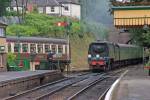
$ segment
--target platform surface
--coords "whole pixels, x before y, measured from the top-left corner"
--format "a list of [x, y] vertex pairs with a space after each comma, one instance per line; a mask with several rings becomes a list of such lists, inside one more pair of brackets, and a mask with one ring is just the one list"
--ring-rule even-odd
[[6, 72], [0, 72], [0, 83], [3, 82], [4, 82], [17, 79], [24, 78], [32, 76], [41, 75], [43, 74], [57, 72], [53, 70], [37, 70], [35, 71], [18, 71], [14, 72], [16, 71]]
[[129, 72], [125, 75], [123, 79], [121, 80], [120, 85], [116, 94], [116, 99], [114, 100], [150, 100], [150, 76], [148, 76], [148, 71], [143, 69], [143, 66], [142, 65], [138, 65], [136, 66], [132, 67], [134, 68], [129, 69]]

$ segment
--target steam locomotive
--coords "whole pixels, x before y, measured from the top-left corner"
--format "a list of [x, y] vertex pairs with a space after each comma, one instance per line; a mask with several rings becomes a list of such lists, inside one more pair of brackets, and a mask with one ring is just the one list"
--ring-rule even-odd
[[94, 42], [89, 45], [88, 56], [88, 62], [91, 70], [93, 71], [97, 70], [101, 70], [105, 71], [120, 67], [127, 65], [134, 64], [136, 64], [142, 62], [143, 58], [143, 47], [133, 45], [125, 44], [118, 44], [105, 41], [96, 41], [98, 42]]

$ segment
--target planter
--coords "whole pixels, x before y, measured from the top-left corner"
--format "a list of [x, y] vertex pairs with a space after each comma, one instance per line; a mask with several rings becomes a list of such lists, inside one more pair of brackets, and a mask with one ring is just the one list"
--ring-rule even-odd
[[144, 69], [150, 69], [150, 66], [144, 66]]
[[144, 66], [144, 69], [148, 70], [148, 74], [150, 77], [150, 66]]

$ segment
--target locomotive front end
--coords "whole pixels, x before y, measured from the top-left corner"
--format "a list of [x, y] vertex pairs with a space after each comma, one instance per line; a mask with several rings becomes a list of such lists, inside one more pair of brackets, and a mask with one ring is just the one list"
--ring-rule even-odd
[[108, 54], [108, 48], [106, 43], [91, 43], [89, 47], [88, 56], [88, 61], [90, 68], [92, 71], [97, 70], [105, 70], [107, 66], [108, 60], [107, 62]]

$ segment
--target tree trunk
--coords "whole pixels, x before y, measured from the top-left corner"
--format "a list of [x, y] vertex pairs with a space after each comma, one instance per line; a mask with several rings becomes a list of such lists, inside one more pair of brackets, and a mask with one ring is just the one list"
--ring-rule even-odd
[[27, 8], [28, 4], [28, 0], [26, 0], [25, 5], [25, 13], [26, 15], [26, 11], [29, 10]]
[[19, 24], [21, 24], [21, 19], [20, 21], [19, 13], [18, 2], [19, 1], [15, 0], [17, 9], [17, 13], [19, 21]]

